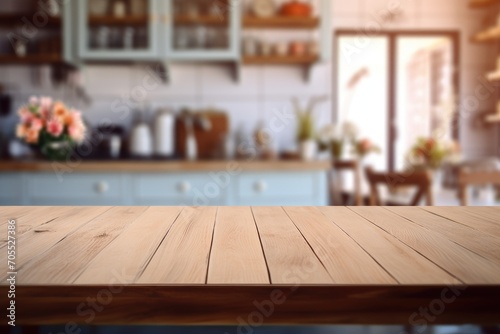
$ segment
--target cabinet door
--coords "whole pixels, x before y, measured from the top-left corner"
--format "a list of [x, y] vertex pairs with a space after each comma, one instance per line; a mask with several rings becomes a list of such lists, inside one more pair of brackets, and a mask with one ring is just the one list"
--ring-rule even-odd
[[236, 205], [255, 206], [322, 206], [327, 205], [328, 187], [326, 180], [326, 172], [290, 172], [286, 173], [282, 172], [278, 173], [274, 172], [260, 173], [256, 172], [254, 173], [245, 173], [238, 178], [236, 189]]
[[165, 54], [166, 59], [193, 60], [238, 60], [240, 55], [239, 39], [241, 20], [239, 0], [167, 0], [163, 2], [165, 15], [163, 20], [163, 26], [162, 30]]
[[40, 174], [32, 174], [28, 179], [30, 203], [34, 205], [78, 205], [82, 206], [99, 205], [123, 205], [125, 201], [126, 187], [124, 179], [121, 175], [111, 174], [74, 174], [66, 175], [61, 178], [54, 173], [44, 173]]
[[165, 175], [161, 174], [143, 175], [138, 175], [133, 178], [133, 185], [132, 189], [133, 197], [133, 203], [137, 205], [148, 205], [152, 206], [161, 205], [209, 206], [221, 205], [225, 204], [227, 189], [230, 185], [221, 183], [218, 179], [205, 174], [189, 173], [183, 174], [171, 174]]
[[84, 60], [150, 60], [158, 58], [159, 28], [159, 11], [161, 7], [160, 0], [79, 0], [78, 5], [78, 13], [79, 55]]
[[12, 205], [19, 206], [24, 204], [24, 189], [23, 176], [19, 173], [0, 173], [0, 206], [5, 206]]

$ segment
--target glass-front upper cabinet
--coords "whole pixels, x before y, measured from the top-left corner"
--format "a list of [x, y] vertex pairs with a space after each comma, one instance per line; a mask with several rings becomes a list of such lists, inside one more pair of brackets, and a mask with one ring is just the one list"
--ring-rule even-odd
[[239, 34], [241, 17], [239, 6], [240, 0], [168, 0], [161, 3], [164, 7], [162, 47], [167, 59], [188, 60], [234, 60], [239, 58]]
[[169, 1], [159, 0], [78, 0], [79, 55], [82, 60], [132, 60], [136, 61], [156, 59], [160, 57], [159, 43], [160, 21], [163, 3]]

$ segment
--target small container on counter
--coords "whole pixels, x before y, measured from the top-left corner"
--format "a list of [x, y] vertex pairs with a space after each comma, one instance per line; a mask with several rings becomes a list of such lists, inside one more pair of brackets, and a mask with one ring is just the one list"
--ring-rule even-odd
[[290, 53], [290, 55], [295, 56], [303, 56], [306, 54], [308, 47], [307, 49], [306, 43], [298, 41], [293, 41], [295, 42], [291, 42], [289, 47]]
[[175, 118], [174, 114], [171, 110], [167, 109], [161, 109], [157, 111], [154, 127], [154, 152], [156, 157], [161, 158], [170, 158], [174, 156], [175, 152], [175, 147], [174, 143], [175, 139]]

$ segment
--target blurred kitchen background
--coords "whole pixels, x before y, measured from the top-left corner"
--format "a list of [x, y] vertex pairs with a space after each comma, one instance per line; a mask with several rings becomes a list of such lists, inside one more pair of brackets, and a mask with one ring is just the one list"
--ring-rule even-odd
[[[500, 2], [493, 0], [415, 0], [411, 1], [363, 0], [338, 1], [326, 0], [3, 0], [0, 10], [0, 134], [0, 204], [43, 205], [128, 205], [315, 205], [370, 204], [494, 205], [499, 203], [500, 165], [500, 108], [497, 82], [499, 78]], [[382, 176], [399, 180], [374, 198], [375, 182], [364, 171], [369, 166]], [[57, 124], [35, 123], [30, 113], [43, 120], [43, 109], [66, 115]], [[427, 202], [414, 203], [406, 186], [429, 189]], [[80, 111], [86, 137], [84, 141], [78, 127], [80, 114], [70, 108]], [[60, 111], [46, 97], [65, 103]]]

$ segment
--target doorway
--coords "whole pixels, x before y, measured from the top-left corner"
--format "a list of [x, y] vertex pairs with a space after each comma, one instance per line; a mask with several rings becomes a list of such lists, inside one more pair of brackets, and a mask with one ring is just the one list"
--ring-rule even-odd
[[402, 170], [405, 166], [407, 153], [418, 137], [438, 137], [443, 140], [458, 139], [458, 128], [451, 125], [455, 123], [455, 100], [458, 95], [459, 79], [459, 33], [455, 31], [387, 31], [368, 36], [353, 30], [340, 30], [335, 32], [334, 54], [336, 61], [334, 68], [334, 119], [339, 123], [346, 121], [355, 123], [363, 137], [368, 138], [381, 148], [383, 154], [370, 156], [368, 163], [378, 170]]

